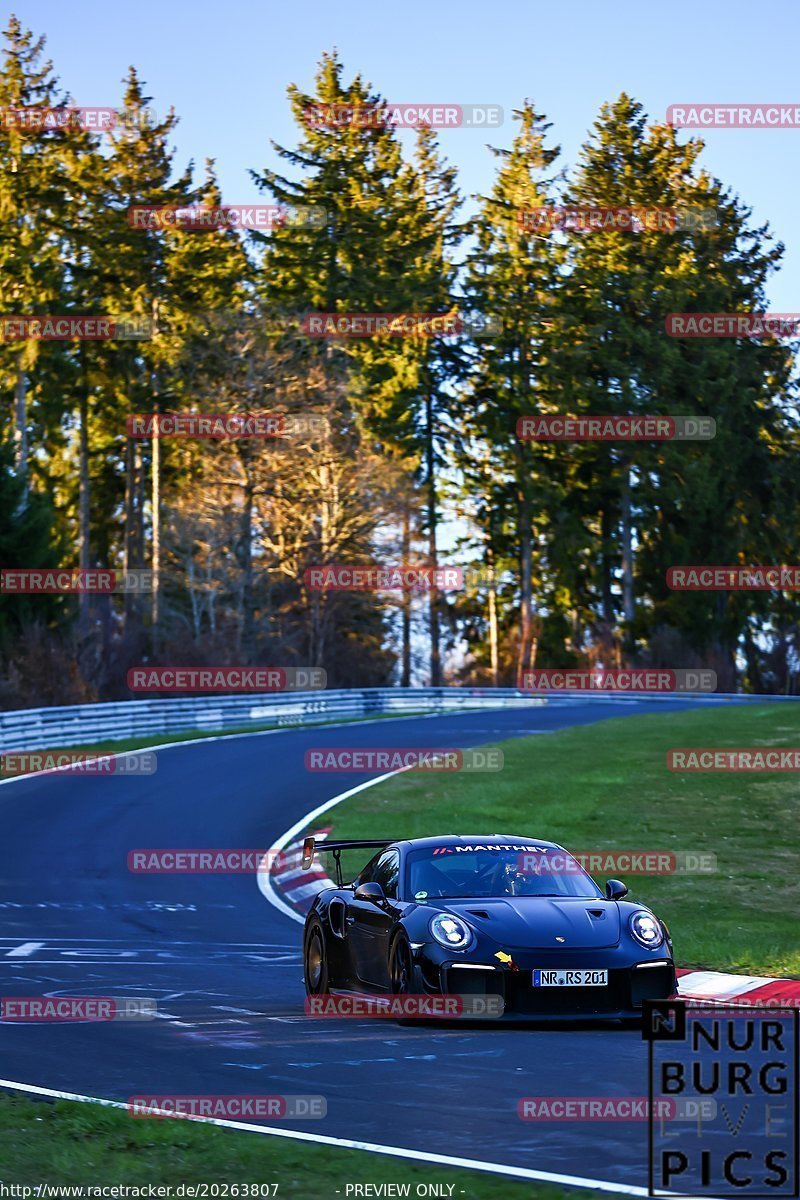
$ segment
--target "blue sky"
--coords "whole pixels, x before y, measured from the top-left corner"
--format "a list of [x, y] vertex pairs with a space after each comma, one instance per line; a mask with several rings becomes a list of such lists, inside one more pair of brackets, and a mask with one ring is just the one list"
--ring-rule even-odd
[[[601, 103], [625, 90], [641, 101], [649, 114], [662, 120], [669, 104], [683, 101], [800, 103], [797, 63], [800, 43], [800, 4], [795, 0], [775, 0], [760, 12], [750, 2], [645, 4], [631, 0], [545, 4], [535, 0], [506, 0], [502, 5], [463, 0], [457, 4], [403, 4], [310, 0], [301, 3], [139, 0], [128, 4], [103, 4], [93, 0], [24, 0], [12, 9], [26, 25], [48, 36], [48, 52], [64, 85], [81, 106], [117, 105], [126, 68], [133, 63], [146, 81], [158, 114], [173, 104], [182, 121], [176, 132], [178, 160], [215, 158], [226, 201], [245, 204], [258, 198], [247, 169], [274, 163], [268, 138], [294, 145], [295, 131], [284, 92], [289, 81], [309, 87], [320, 53], [337, 46], [349, 75], [360, 71], [388, 99], [399, 102], [495, 103], [505, 110], [505, 124], [491, 135], [467, 129], [442, 131], [441, 146], [458, 169], [465, 193], [488, 190], [495, 166], [485, 144], [508, 145], [513, 134], [512, 109], [528, 96], [550, 117], [566, 163], [573, 163]], [[800, 162], [800, 128], [777, 130], [715, 130], [707, 132], [703, 163], [753, 207], [757, 221], [768, 220], [787, 248], [783, 268], [770, 287], [772, 311], [800, 311], [800, 239], [796, 193]]]

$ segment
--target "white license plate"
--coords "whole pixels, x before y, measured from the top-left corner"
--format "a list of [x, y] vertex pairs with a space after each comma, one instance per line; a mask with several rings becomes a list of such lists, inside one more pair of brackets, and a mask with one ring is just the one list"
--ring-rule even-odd
[[553, 969], [533, 969], [533, 987], [581, 987], [608, 986], [608, 970], [590, 969], [557, 970]]

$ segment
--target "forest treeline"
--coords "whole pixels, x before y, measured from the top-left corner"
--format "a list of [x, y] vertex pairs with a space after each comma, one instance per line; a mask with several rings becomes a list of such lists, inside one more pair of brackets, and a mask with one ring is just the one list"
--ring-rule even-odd
[[[175, 158], [176, 113], [158, 108], [133, 67], [125, 78], [115, 127], [101, 133], [76, 122], [0, 123], [0, 315], [112, 314], [145, 324], [148, 337], [55, 341], [7, 337], [0, 344], [0, 566], [152, 570], [153, 591], [110, 596], [0, 595], [0, 706], [5, 707], [127, 698], [127, 669], [137, 664], [323, 666], [331, 687], [453, 682], [513, 685], [528, 666], [711, 666], [722, 690], [798, 691], [798, 603], [793, 593], [776, 591], [680, 592], [667, 587], [667, 569], [677, 564], [798, 563], [798, 430], [792, 344], [776, 338], [679, 338], [665, 332], [669, 313], [761, 312], [784, 247], [731, 190], [701, 167], [701, 141], [684, 141], [625, 94], [601, 107], [574, 166], [566, 168], [547, 117], [527, 100], [495, 137], [493, 181], [485, 196], [466, 198], [430, 127], [406, 138], [388, 122], [310, 122], [309, 110], [383, 105], [382, 96], [331, 52], [318, 65], [312, 92], [287, 88], [297, 133], [293, 145], [273, 145], [273, 169], [257, 166], [267, 145], [253, 144], [253, 178], [265, 202], [316, 215], [260, 229], [131, 222], [135, 206], [217, 209], [224, 200], [210, 158], [201, 172]], [[709, 441], [524, 441], [515, 433], [521, 416], [655, 414], [713, 417], [717, 435]], [[461, 564], [475, 568], [461, 589], [413, 593], [308, 590], [308, 568], [328, 564]], [[129, 437], [129, 416], [193, 412], [314, 414], [292, 437], [227, 439]], [[0, 109], [66, 109], [73, 103], [46, 57], [44, 39], [10, 19], [0, 75]], [[308, 313], [458, 313], [467, 331], [457, 336], [315, 337], [308, 334]], [[714, 211], [714, 222], [533, 233], [521, 213], [562, 206]]]

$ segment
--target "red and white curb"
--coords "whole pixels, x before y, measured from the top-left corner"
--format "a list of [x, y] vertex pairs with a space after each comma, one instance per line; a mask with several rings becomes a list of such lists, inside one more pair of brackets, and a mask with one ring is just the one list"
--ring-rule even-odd
[[709, 971], [678, 969], [678, 996], [689, 1000], [718, 1002], [722, 1001], [749, 1006], [765, 1005], [771, 1007], [800, 1007], [800, 980], [795, 979], [749, 976]]
[[[269, 874], [271, 884], [278, 896], [295, 912], [303, 915], [307, 913], [317, 893], [326, 888], [335, 886], [334, 881], [328, 876], [320, 863], [315, 859], [310, 869], [306, 870], [302, 868], [302, 857], [303, 837], [288, 843], [280, 852]], [[317, 842], [323, 842], [333, 827], [329, 826], [312, 831]]]

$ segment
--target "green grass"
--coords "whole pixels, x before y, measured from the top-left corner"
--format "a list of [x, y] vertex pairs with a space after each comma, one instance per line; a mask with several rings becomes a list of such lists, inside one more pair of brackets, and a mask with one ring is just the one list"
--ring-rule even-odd
[[338, 838], [423, 836], [452, 832], [538, 835], [576, 850], [607, 849], [711, 851], [717, 857], [717, 872], [711, 875], [629, 876], [632, 898], [651, 904], [671, 928], [678, 964], [739, 972], [800, 976], [798, 851], [800, 847], [800, 779], [794, 774], [679, 774], [666, 770], [666, 750], [679, 747], [800, 747], [800, 704], [777, 703], [628, 717], [502, 743], [505, 759], [502, 773], [477, 775], [405, 773], [361, 793], [335, 808], [328, 817]]
[[561, 1200], [590, 1193], [456, 1168], [419, 1164], [396, 1158], [226, 1129], [184, 1120], [133, 1119], [124, 1111], [94, 1104], [60, 1101], [53, 1104], [0, 1094], [0, 1183], [32, 1186], [38, 1183], [139, 1186], [190, 1183], [278, 1183], [277, 1200], [345, 1200], [346, 1184], [410, 1183], [412, 1197], [417, 1184], [451, 1184], [453, 1200]]

